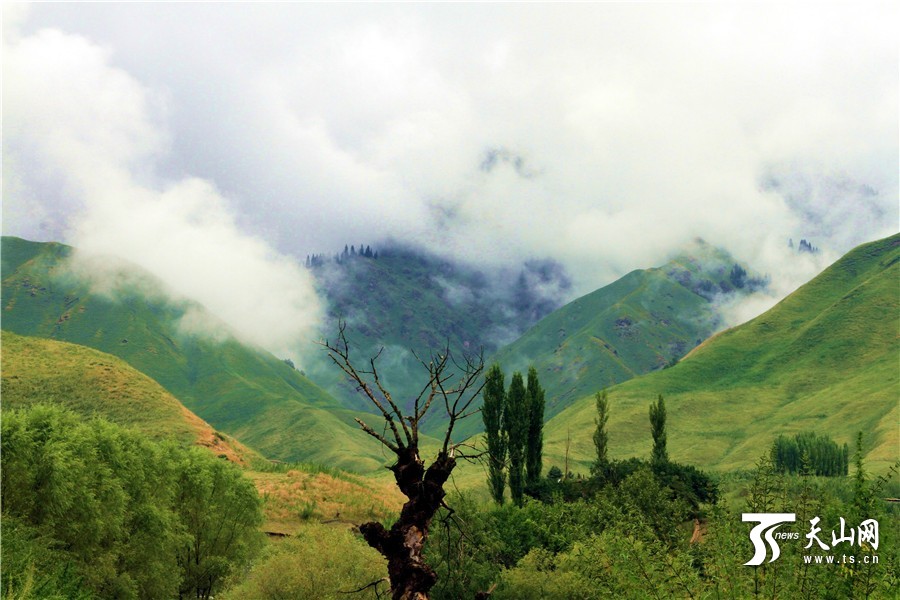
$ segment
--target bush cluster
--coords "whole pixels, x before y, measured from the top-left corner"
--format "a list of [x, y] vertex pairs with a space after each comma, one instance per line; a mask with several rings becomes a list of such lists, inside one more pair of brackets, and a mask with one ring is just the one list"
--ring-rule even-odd
[[2, 581], [5, 597], [16, 598], [209, 598], [221, 585], [230, 572], [247, 561], [259, 547], [260, 501], [253, 484], [237, 467], [200, 448], [186, 448], [170, 443], [153, 443], [140, 434], [99, 419], [86, 421], [57, 406], [38, 405], [24, 410], [4, 411], [2, 425], [2, 502], [4, 559]]

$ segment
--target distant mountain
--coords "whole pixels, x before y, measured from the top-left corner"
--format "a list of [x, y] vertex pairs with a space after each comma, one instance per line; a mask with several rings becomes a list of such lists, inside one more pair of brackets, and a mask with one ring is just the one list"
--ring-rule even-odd
[[551, 417], [579, 398], [632, 378], [673, 364], [722, 326], [718, 303], [765, 287], [765, 280], [748, 272], [748, 268], [737, 263], [731, 255], [700, 240], [696, 240], [662, 267], [633, 271], [615, 282], [577, 299], [548, 315], [511, 344], [500, 350], [490, 358], [501, 365], [508, 376], [515, 370], [525, 372], [530, 365], [535, 365], [546, 394], [546, 416]]
[[115, 288], [113, 296], [94, 292], [90, 284], [72, 274], [65, 264], [73, 249], [57, 243], [37, 243], [4, 236], [2, 243], [2, 328], [20, 334], [73, 342], [116, 355], [157, 382], [207, 422], [273, 459], [320, 462], [343, 468], [368, 470], [384, 464], [378, 448], [351, 420], [360, 412], [342, 409], [334, 398], [284, 362], [261, 349], [249, 346], [224, 333], [216, 338], [186, 332], [178, 323], [186, 316], [209, 322], [214, 318], [196, 303], [171, 301], [158, 292], [162, 284], [133, 264], [106, 273]]
[[[354, 355], [364, 363], [383, 350], [376, 365], [394, 398], [411, 405], [412, 399], [421, 389], [425, 372], [415, 355], [423, 359], [448, 345], [457, 356], [482, 350], [488, 355], [515, 338], [541, 318], [560, 306], [571, 285], [562, 267], [551, 260], [530, 260], [516, 269], [498, 269], [490, 271], [440, 257], [426, 251], [389, 243], [376, 249], [348, 250], [332, 257], [312, 256], [307, 261], [328, 304], [328, 320], [323, 329], [323, 336], [334, 338], [340, 320], [345, 320]], [[338, 397], [349, 407], [368, 409], [368, 405], [323, 353], [305, 370], [312, 379]], [[431, 411], [430, 431], [438, 429], [444, 424], [439, 411]]]
[[[836, 442], [853, 445], [857, 431], [863, 432], [869, 467], [882, 472], [899, 457], [900, 441], [898, 434], [900, 383], [898, 332], [900, 328], [900, 234], [856, 248], [770, 310], [747, 323], [713, 336], [673, 367], [633, 379], [610, 389], [609, 449], [612, 457], [649, 456], [651, 441], [647, 408], [659, 393], [665, 396], [668, 415], [668, 446], [671, 459], [716, 469], [751, 468], [778, 435], [810, 430], [831, 436]], [[568, 450], [569, 460], [584, 471], [593, 459], [594, 399], [586, 389], [580, 398], [548, 422], [545, 429], [545, 462], [562, 465]]]
[[[350, 248], [329, 258], [317, 254], [306, 259], [328, 303], [329, 319], [323, 331], [325, 338], [336, 334], [338, 320], [344, 320], [357, 360], [365, 361], [382, 351], [376, 364], [393, 396], [409, 404], [421, 389], [423, 370], [416, 357], [427, 358], [429, 353], [449, 345], [456, 354], [483, 349], [487, 361], [498, 360], [508, 372], [536, 365], [548, 394], [547, 415], [555, 414], [576, 398], [592, 391], [671, 364], [721, 327], [717, 303], [731, 295], [749, 293], [766, 284], [726, 253], [698, 239], [662, 268], [636, 271], [600, 290], [560, 307], [572, 285], [561, 266], [550, 260], [525, 262], [519, 269], [487, 271], [404, 246], [392, 245], [375, 250]], [[306, 367], [310, 377], [353, 409], [368, 409], [367, 404], [323, 354]], [[432, 435], [440, 431], [445, 424], [441, 411], [433, 411], [423, 428]], [[481, 420], [474, 418], [459, 426], [461, 436], [479, 432]]]
[[99, 417], [137, 430], [154, 440], [172, 439], [188, 445], [202, 445], [220, 456], [246, 466], [264, 460], [261, 456], [230, 437], [220, 433], [190, 411], [157, 383], [115, 356], [75, 344], [17, 335], [7, 331], [2, 331], [2, 396], [4, 409], [27, 407], [39, 403], [59, 404], [85, 417]]

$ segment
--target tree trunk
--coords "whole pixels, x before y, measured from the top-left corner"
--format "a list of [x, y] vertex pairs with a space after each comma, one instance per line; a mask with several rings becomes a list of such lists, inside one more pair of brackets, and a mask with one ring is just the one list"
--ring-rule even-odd
[[399, 518], [388, 531], [380, 523], [371, 522], [361, 525], [360, 530], [367, 543], [387, 558], [393, 600], [428, 600], [430, 590], [437, 581], [436, 572], [423, 561], [422, 553], [433, 517], [441, 506], [445, 493], [443, 487], [456, 463], [454, 458], [442, 451], [426, 471], [415, 447], [404, 447], [399, 450], [397, 463], [391, 467], [398, 487], [409, 499], [402, 508]]

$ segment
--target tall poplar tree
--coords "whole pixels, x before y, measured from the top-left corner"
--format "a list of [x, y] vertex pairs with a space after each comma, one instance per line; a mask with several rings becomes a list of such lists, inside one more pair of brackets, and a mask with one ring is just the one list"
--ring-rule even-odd
[[649, 406], [649, 417], [651, 424], [651, 432], [653, 440], [653, 446], [651, 456], [651, 462], [655, 464], [660, 464], [668, 462], [668, 457], [666, 445], [666, 411], [663, 396], [659, 395], [657, 401]]
[[596, 409], [597, 415], [595, 419], [596, 428], [593, 436], [593, 440], [596, 451], [596, 459], [592, 469], [595, 474], [599, 474], [608, 463], [608, 434], [606, 427], [609, 415], [608, 395], [605, 389], [595, 394]]
[[511, 496], [514, 503], [518, 506], [522, 506], [524, 493], [524, 475], [525, 453], [528, 429], [526, 390], [521, 372], [515, 372], [512, 377], [511, 383], [506, 395], [506, 406], [504, 424], [508, 442], [509, 468], [508, 477]]
[[536, 369], [532, 366], [528, 369], [526, 398], [528, 426], [526, 448], [526, 483], [528, 487], [532, 487], [539, 483], [542, 467], [542, 457], [545, 393], [539, 382]]
[[487, 445], [489, 475], [488, 479], [491, 495], [495, 502], [502, 505], [504, 501], [505, 477], [505, 465], [507, 449], [507, 435], [504, 416], [506, 406], [504, 374], [497, 363], [490, 367], [485, 377], [485, 384], [482, 394], [483, 398], [482, 417], [485, 428]]

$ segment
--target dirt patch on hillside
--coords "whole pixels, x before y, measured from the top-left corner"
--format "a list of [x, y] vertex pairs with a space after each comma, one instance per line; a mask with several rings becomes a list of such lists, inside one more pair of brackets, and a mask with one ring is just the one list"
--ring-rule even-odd
[[182, 405], [181, 408], [185, 421], [189, 424], [196, 434], [196, 445], [206, 448], [218, 456], [243, 467], [250, 467], [249, 457], [252, 451], [236, 440], [217, 431], [191, 411]]

